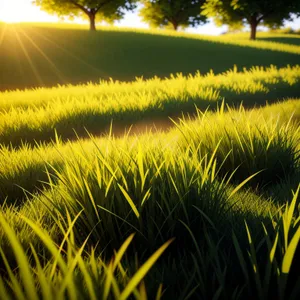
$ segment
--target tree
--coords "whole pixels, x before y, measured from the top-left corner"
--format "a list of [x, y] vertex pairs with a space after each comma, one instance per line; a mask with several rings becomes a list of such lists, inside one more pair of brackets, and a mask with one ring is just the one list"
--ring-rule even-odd
[[209, 17], [214, 17], [217, 25], [227, 24], [232, 27], [232, 26], [248, 24], [250, 25], [251, 31], [250, 39], [255, 41], [256, 37], [257, 26], [260, 24], [270, 27], [278, 27], [282, 26], [285, 20], [292, 20], [293, 14], [300, 15], [300, 0], [221, 0], [207, 0], [203, 7], [203, 14]]
[[126, 10], [131, 10], [137, 7], [135, 4], [138, 0], [33, 0], [33, 4], [40, 6], [44, 10], [50, 13], [56, 14], [59, 16], [69, 16], [70, 18], [77, 17], [87, 17], [90, 22], [90, 30], [96, 30], [96, 16], [101, 20], [111, 23], [116, 20], [120, 20], [124, 15]]
[[200, 14], [201, 9], [200, 8], [206, 0], [142, 0], [144, 7], [141, 9], [140, 14], [144, 22], [149, 23], [151, 27], [167, 27], [171, 26], [175, 30], [177, 30], [179, 26], [184, 27], [192, 26], [194, 27], [201, 24], [206, 22], [206, 17]]

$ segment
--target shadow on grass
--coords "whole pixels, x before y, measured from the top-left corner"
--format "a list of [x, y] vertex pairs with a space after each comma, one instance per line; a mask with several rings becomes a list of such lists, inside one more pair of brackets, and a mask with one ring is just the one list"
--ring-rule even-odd
[[273, 42], [293, 45], [300, 46], [300, 35], [297, 39], [297, 37], [294, 38], [290, 37], [258, 37], [257, 40], [271, 42]]
[[55, 86], [59, 84], [72, 84], [85, 83], [90, 81], [97, 82], [101, 79], [113, 78], [114, 80], [131, 81], [138, 77], [150, 78], [154, 76], [167, 77], [172, 73], [194, 74], [198, 70], [202, 73], [207, 73], [212, 69], [217, 74], [225, 71], [236, 65], [240, 70], [244, 67], [249, 68], [253, 66], [268, 66], [272, 64], [278, 67], [299, 64], [299, 55], [294, 54], [226, 44], [183, 37], [162, 36], [158, 35], [131, 32], [101, 31], [94, 33], [82, 30], [50, 28], [16, 25], [6, 30], [0, 52], [0, 90], [11, 89], [20, 89], [44, 86]]
[[[150, 222], [152, 216], [147, 215], [147, 211], [142, 215], [139, 222], [143, 233], [148, 237], [148, 231], [156, 232], [156, 225], [166, 224], [158, 239], [146, 239], [137, 234], [125, 256], [126, 257], [123, 267], [130, 272], [136, 266], [133, 258], [142, 262], [164, 241], [176, 236], [176, 239], [166, 251], [163, 256], [147, 276], [146, 280], [148, 292], [154, 300], [156, 291], [152, 290], [154, 282], [162, 282], [167, 289], [164, 293], [167, 299], [185, 299], [179, 295], [187, 296], [189, 291], [182, 289], [183, 284], [197, 286], [200, 274], [197, 274], [197, 270], [203, 272], [205, 283], [205, 289], [201, 288], [194, 291], [198, 297], [206, 289], [207, 299], [211, 299], [221, 282], [212, 279], [218, 268], [227, 268], [225, 281], [229, 280], [225, 290], [232, 294], [237, 285], [243, 285], [244, 281], [243, 274], [234, 251], [231, 236], [234, 229], [242, 249], [246, 251], [248, 243], [244, 222], [246, 218], [250, 229], [254, 232], [253, 241], [259, 241], [263, 234], [261, 223], [263, 222], [268, 229], [270, 220], [258, 212], [239, 209], [234, 212], [227, 211], [215, 216], [217, 220], [212, 217], [215, 212], [205, 211], [206, 215], [215, 221], [216, 229], [211, 228], [210, 223], [192, 206], [211, 197], [213, 201], [219, 198], [217, 194], [206, 191], [200, 195], [191, 190], [185, 208], [191, 222], [188, 230], [179, 220], [187, 222], [185, 212], [178, 207], [172, 211], [167, 220], [163, 213], [157, 214], [155, 222]], [[109, 242], [101, 240], [96, 249], [97, 255], [104, 249], [104, 256], [109, 258], [113, 253], [112, 248], [118, 248], [124, 238], [122, 234], [128, 235], [135, 230], [117, 218], [111, 217], [106, 213], [100, 212], [104, 219], [109, 219], [115, 226], [107, 226], [105, 230], [109, 237]], [[1, 246], [3, 251], [7, 256], [11, 267], [17, 267], [17, 263], [7, 239], [3, 238]], [[33, 241], [24, 239], [22, 242], [24, 249], [28, 249], [28, 243], [32, 242], [39, 251], [47, 254], [41, 242], [36, 237]], [[239, 193], [238, 197], [243, 197], [244, 204], [256, 197], [245, 193]], [[79, 225], [82, 239], [90, 232], [86, 232], [80, 221], [75, 224], [75, 230]], [[160, 190], [167, 194], [176, 194], [170, 185]], [[6, 277], [5, 266], [1, 260], [0, 265], [1, 276]], [[115, 210], [120, 211], [121, 202], [111, 199], [116, 203]], [[149, 199], [145, 207], [153, 205], [154, 199]], [[56, 230], [55, 238], [60, 245], [60, 236]], [[19, 227], [20, 232], [24, 228], [21, 221]], [[117, 231], [117, 227], [122, 228], [122, 233]], [[50, 218], [46, 219], [49, 223], [54, 221]], [[40, 224], [47, 228], [50, 224]], [[118, 240], [111, 238], [117, 234]], [[171, 201], [169, 205], [173, 206], [175, 202]], [[41, 220], [44, 216], [36, 216]], [[31, 209], [35, 208], [33, 202]], [[190, 278], [185, 276], [190, 273]], [[120, 215], [126, 215], [125, 211]], [[194, 241], [190, 233], [195, 237]]]
[[222, 99], [225, 99], [226, 105], [238, 107], [242, 102], [244, 107], [248, 109], [274, 103], [284, 98], [295, 98], [300, 97], [299, 84], [291, 86], [286, 83], [280, 83], [275, 86], [266, 84], [265, 86], [269, 89], [268, 93], [263, 92], [249, 93], [238, 93], [224, 89], [219, 90], [220, 94], [220, 101], [213, 101], [191, 98], [184, 102], [175, 98], [163, 103], [158, 106], [149, 107], [144, 110], [136, 109], [121, 111], [103, 113], [87, 111], [80, 111], [72, 113], [72, 115], [66, 115], [50, 124], [46, 122], [45, 126], [33, 127], [29, 124], [23, 124], [19, 129], [9, 128], [0, 135], [0, 143], [7, 146], [20, 147], [24, 142], [34, 146], [38, 142], [50, 142], [55, 139], [55, 129], [63, 141], [89, 137], [88, 132], [93, 135], [105, 135], [109, 132], [111, 124], [113, 124], [112, 133], [115, 137], [120, 137], [124, 135], [132, 125], [131, 134], [139, 134], [144, 133], [150, 130], [160, 130], [164, 131], [168, 130], [174, 125], [169, 118], [176, 120], [184, 115], [189, 115], [193, 118], [196, 114], [196, 107], [203, 111], [207, 109], [215, 111], [220, 104]]

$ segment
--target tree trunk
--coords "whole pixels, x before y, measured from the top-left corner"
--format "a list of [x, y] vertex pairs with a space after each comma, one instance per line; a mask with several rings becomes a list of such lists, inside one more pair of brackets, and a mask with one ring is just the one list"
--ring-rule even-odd
[[251, 40], [256, 40], [256, 36], [257, 28], [258, 24], [256, 20], [254, 21], [252, 21], [250, 25], [251, 29], [250, 41]]
[[178, 30], [178, 26], [179, 26], [176, 22], [172, 22], [173, 28], [176, 32]]
[[88, 15], [90, 22], [90, 31], [96, 31], [96, 27], [95, 18], [96, 17], [95, 14], [91, 13]]

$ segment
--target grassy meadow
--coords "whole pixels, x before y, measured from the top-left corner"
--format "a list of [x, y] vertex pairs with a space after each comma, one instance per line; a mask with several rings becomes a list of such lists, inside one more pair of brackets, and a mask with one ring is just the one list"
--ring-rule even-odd
[[214, 37], [159, 31], [145, 31], [104, 28], [92, 34], [79, 26], [56, 26], [33, 24], [9, 25], [1, 24], [0, 30], [0, 172], [0, 299], [265, 299], [298, 299], [300, 295], [300, 278], [297, 266], [300, 260], [300, 217], [299, 213], [300, 173], [300, 44], [295, 36], [271, 33], [259, 33], [257, 42], [246, 41], [243, 34]]
[[195, 106], [203, 110], [208, 108], [212, 110], [217, 108], [224, 100], [227, 105], [238, 106], [242, 101], [245, 107], [249, 107], [271, 103], [281, 100], [285, 97], [294, 98], [299, 95], [300, 81], [300, 70], [299, 66], [278, 69], [273, 66], [267, 69], [255, 68], [239, 73], [234, 69], [218, 76], [211, 73], [204, 76], [199, 75], [185, 77], [181, 73], [168, 79], [162, 80], [157, 77], [146, 81], [140, 80], [131, 83], [113, 82], [103, 82], [99, 85], [89, 85], [65, 87], [49, 89], [40, 89], [35, 91], [3, 93], [0, 99], [0, 110], [2, 114], [0, 122], [0, 141], [2, 145], [17, 147], [25, 143], [48, 142], [55, 137], [55, 129], [63, 140], [87, 136], [87, 132], [97, 135], [108, 132], [112, 121], [115, 129], [115, 133], [123, 134], [127, 128], [134, 124], [137, 129], [145, 124], [160, 123], [167, 127], [172, 124], [168, 117], [176, 118], [183, 113], [195, 114]]
[[100, 28], [94, 35], [78, 26], [56, 27], [58, 26], [45, 27], [32, 24], [22, 25], [0, 25], [0, 63], [1, 67], [0, 90], [30, 88], [40, 86], [54, 86], [65, 84], [74, 84], [90, 82], [99, 83], [99, 79], [109, 80], [111, 77], [115, 80], [131, 81], [138, 77], [142, 77], [146, 79], [156, 76], [163, 77], [169, 77], [171, 73], [175, 74], [181, 71], [184, 75], [193, 74], [199, 71], [203, 74], [212, 70], [216, 73], [222, 73], [236, 66], [240, 70], [254, 66], [270, 66], [285, 67], [288, 63], [292, 66], [299, 63], [300, 46], [280, 43], [271, 43], [262, 41], [254, 42], [223, 37], [201, 36], [190, 34], [167, 32], [155, 30], [151, 31]]

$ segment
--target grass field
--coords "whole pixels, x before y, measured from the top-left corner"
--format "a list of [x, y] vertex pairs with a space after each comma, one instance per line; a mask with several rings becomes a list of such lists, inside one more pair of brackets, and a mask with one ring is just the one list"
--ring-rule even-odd
[[[87, 136], [86, 130], [90, 133], [98, 135], [108, 130], [112, 121], [116, 129], [129, 127], [130, 125], [141, 122], [163, 122], [167, 125], [168, 117], [179, 117], [182, 111], [186, 113], [195, 113], [195, 105], [202, 109], [214, 109], [224, 101], [228, 105], [239, 105], [242, 101], [246, 107], [279, 101], [285, 97], [294, 98], [300, 96], [300, 68], [297, 66], [280, 69], [273, 67], [267, 69], [257, 68], [239, 73], [235, 70], [230, 71], [222, 75], [215, 75], [211, 73], [205, 76], [198, 75], [186, 77], [179, 75], [167, 80], [156, 79], [145, 81], [139, 80], [130, 84], [108, 82], [97, 85], [43, 89], [33, 91], [4, 93], [0, 99], [0, 110], [2, 114], [0, 122], [0, 142], [4, 145], [18, 146], [25, 142], [33, 144], [37, 142], [47, 142], [55, 137], [55, 129], [62, 139], [73, 138]], [[117, 130], [123, 135], [124, 130]]]
[[167, 77], [172, 73], [181, 72], [186, 75], [194, 72], [208, 73], [211, 69], [216, 73], [220, 73], [232, 68], [235, 64], [240, 71], [243, 67], [249, 68], [253, 66], [268, 66], [272, 64], [278, 67], [283, 67], [288, 64], [294, 65], [299, 63], [300, 46], [277, 43], [241, 41], [224, 37], [215, 37], [170, 33], [159, 31], [135, 31], [107, 29], [91, 34], [85, 30], [70, 26], [66, 28], [48, 27], [29, 25], [0, 26], [0, 63], [1, 67], [0, 80], [0, 90], [42, 86], [55, 86], [59, 84], [74, 83], [99, 82], [99, 79], [125, 80], [130, 81], [138, 77], [150, 78], [154, 76]]
[[251, 299], [298, 299], [300, 295], [298, 264], [300, 260], [299, 246], [300, 232], [299, 198], [300, 188], [300, 68], [299, 64], [300, 49], [294, 36], [275, 34], [260, 34], [262, 41], [248, 42], [242, 34], [217, 37], [190, 35], [160, 31], [131, 31], [110, 29], [91, 34], [78, 26], [60, 27], [35, 25], [1, 25], [0, 44], [1, 89], [18, 89], [0, 93], [0, 299]]

